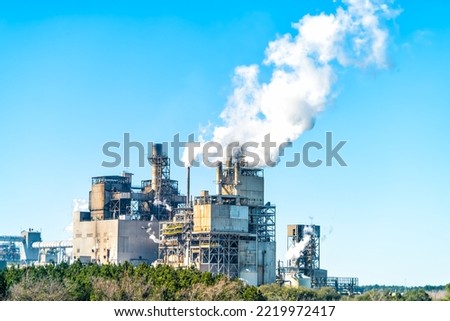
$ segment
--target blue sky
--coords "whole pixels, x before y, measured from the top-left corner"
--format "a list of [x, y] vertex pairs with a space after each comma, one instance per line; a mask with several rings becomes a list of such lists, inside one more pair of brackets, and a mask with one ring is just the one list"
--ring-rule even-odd
[[[142, 143], [168, 141], [178, 132], [183, 139], [209, 123], [220, 125], [219, 116], [231, 94], [234, 69], [239, 65], [262, 64], [267, 43], [288, 32], [295, 33], [290, 24], [305, 15], [334, 12], [343, 3], [323, 0], [294, 1], [293, 0], [251, 2], [229, 1], [214, 6], [209, 2], [172, 1], [166, 4], [150, 4], [146, 1], [113, 1], [17, 2], [0, 4], [0, 138], [1, 142], [0, 235], [15, 235], [30, 227], [42, 230], [44, 241], [66, 239], [71, 236], [64, 229], [71, 223], [73, 199], [87, 199], [92, 176], [117, 174], [125, 168], [102, 168], [102, 145], [109, 141], [123, 142], [123, 133], [130, 133], [131, 139]], [[448, 151], [450, 133], [449, 120], [450, 42], [449, 3], [442, 1], [396, 1], [391, 5], [403, 11], [385, 27], [389, 29], [388, 70], [339, 68], [333, 90], [334, 98], [317, 117], [314, 128], [300, 136], [286, 155], [287, 159], [309, 141], [325, 142], [325, 132], [333, 132], [333, 139], [347, 141], [341, 154], [349, 166], [286, 168], [282, 166], [266, 169], [266, 199], [277, 205], [277, 253], [282, 260], [286, 249], [286, 224], [319, 223], [325, 236], [321, 245], [321, 266], [334, 276], [357, 276], [361, 284], [436, 285], [449, 283], [450, 209]], [[213, 190], [214, 170], [196, 167], [192, 172], [192, 191]], [[150, 167], [139, 168], [136, 156], [129, 169], [137, 181], [150, 178]], [[184, 169], [172, 166], [172, 177], [180, 180], [181, 189], [184, 193]]]

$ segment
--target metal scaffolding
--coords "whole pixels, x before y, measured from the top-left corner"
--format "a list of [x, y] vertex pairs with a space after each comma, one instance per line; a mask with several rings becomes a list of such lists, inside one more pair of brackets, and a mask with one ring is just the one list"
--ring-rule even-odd
[[17, 263], [21, 261], [21, 252], [24, 253], [23, 246], [24, 248], [25, 238], [22, 236], [0, 236], [0, 261], [5, 261], [10, 262]]
[[160, 222], [160, 226], [159, 228], [160, 234], [159, 257], [163, 263], [175, 266], [189, 266], [193, 263], [190, 259], [190, 253], [189, 248], [192, 231], [192, 209], [177, 209], [177, 213], [175, 215], [173, 220], [171, 221]]
[[249, 233], [256, 234], [258, 242], [275, 242], [276, 229], [275, 228], [275, 221], [276, 207], [268, 203], [264, 206], [250, 207], [249, 222]]
[[354, 293], [358, 291], [358, 278], [352, 277], [328, 277], [327, 280], [326, 286], [332, 287], [336, 289], [336, 291], [342, 294], [349, 294]]
[[257, 269], [256, 257], [254, 257], [252, 262], [249, 266], [247, 262], [240, 262], [239, 250], [240, 242], [249, 241], [260, 245], [275, 242], [275, 206], [270, 205], [251, 208], [249, 216], [249, 228], [252, 230], [247, 233], [215, 232], [193, 232], [193, 213], [191, 208], [182, 209], [175, 215], [173, 220], [164, 222], [160, 222], [160, 233], [159, 256], [161, 263], [167, 264], [178, 267], [195, 266], [200, 270], [210, 272], [215, 274], [220, 273], [232, 278], [239, 277], [239, 272], [244, 268], [249, 268]]
[[288, 249], [295, 246], [298, 242], [304, 241], [306, 243], [304, 247], [299, 254], [299, 257], [297, 261], [299, 272], [307, 276], [312, 277], [313, 271], [320, 269], [320, 226], [316, 225], [288, 225]]
[[240, 235], [238, 234], [222, 233], [194, 233], [191, 242], [191, 250], [193, 254], [193, 258], [194, 262], [198, 262], [201, 270], [208, 271], [215, 274], [218, 273], [226, 275], [231, 278], [235, 278], [239, 276], [239, 243]]

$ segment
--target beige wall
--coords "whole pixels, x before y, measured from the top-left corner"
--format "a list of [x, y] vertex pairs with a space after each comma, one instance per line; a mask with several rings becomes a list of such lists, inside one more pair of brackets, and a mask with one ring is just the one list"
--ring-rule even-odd
[[249, 210], [247, 206], [242, 206], [218, 204], [203, 204], [194, 206], [194, 232], [225, 232], [248, 233], [248, 215]]
[[[110, 220], [81, 222], [79, 220], [74, 219], [73, 234], [73, 258], [85, 261], [91, 261], [103, 264], [108, 263], [123, 263], [127, 261], [134, 263], [140, 261], [149, 263], [153, 263], [157, 258], [158, 254], [158, 244], [149, 239], [146, 229], [149, 222], [145, 221]], [[158, 232], [156, 222], [154, 229]]]

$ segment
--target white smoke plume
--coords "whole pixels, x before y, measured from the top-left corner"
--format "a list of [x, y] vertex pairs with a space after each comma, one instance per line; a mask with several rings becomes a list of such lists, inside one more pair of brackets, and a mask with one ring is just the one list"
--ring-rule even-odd
[[169, 205], [165, 199], [162, 201], [161, 201], [157, 199], [152, 203], [155, 205], [160, 205], [165, 207], [167, 211], [171, 212], [172, 211], [172, 207]]
[[147, 227], [143, 226], [140, 228], [144, 229], [149, 236], [149, 239], [158, 244], [160, 243], [160, 241], [155, 235], [155, 231], [153, 230], [156, 224], [157, 226], [158, 222], [154, 221], [154, 217], [152, 214], [151, 219], [151, 220], [147, 225]]
[[82, 211], [88, 211], [89, 205], [88, 201], [85, 199], [73, 199], [73, 212]]
[[155, 243], [159, 244], [160, 242], [160, 240], [156, 238], [157, 237], [153, 234], [152, 233], [149, 237], [149, 239], [150, 239]]
[[303, 233], [303, 238], [293, 246], [289, 248], [286, 254], [286, 259], [289, 260], [293, 261], [297, 260], [300, 256], [301, 254], [309, 244], [312, 238], [314, 231], [311, 226], [308, 226], [304, 228]]
[[[74, 213], [80, 211], [88, 211], [89, 205], [88, 201], [84, 199], [73, 199], [73, 208], [72, 213]], [[71, 219], [71, 221], [69, 225], [65, 227], [64, 231], [70, 234], [70, 239], [72, 239], [73, 229], [73, 219]]]
[[[285, 142], [293, 142], [306, 130], [312, 128], [316, 116], [323, 111], [333, 95], [333, 86], [337, 79], [337, 69], [344, 67], [353, 67], [364, 68], [370, 66], [381, 68], [387, 68], [386, 53], [388, 32], [383, 23], [400, 13], [390, 8], [381, 0], [343, 0], [343, 6], [331, 14], [307, 15], [292, 25], [297, 35], [286, 34], [269, 43], [266, 49], [263, 65], [268, 68], [271, 75], [267, 82], [261, 82], [259, 78], [261, 66], [256, 64], [236, 67], [234, 77], [234, 90], [220, 116], [224, 125], [213, 128], [212, 141], [218, 142], [224, 147], [233, 142], [239, 142], [240, 146], [247, 142], [255, 142], [259, 144], [259, 148], [247, 148], [258, 155], [260, 160], [259, 166], [264, 166], [264, 150], [261, 146], [265, 135], [270, 134], [271, 142], [276, 142], [278, 147]], [[271, 161], [278, 161], [278, 149], [271, 148]]]

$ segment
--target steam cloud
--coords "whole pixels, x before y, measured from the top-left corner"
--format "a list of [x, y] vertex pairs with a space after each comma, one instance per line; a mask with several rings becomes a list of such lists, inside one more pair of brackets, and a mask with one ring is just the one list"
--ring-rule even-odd
[[[84, 199], [73, 199], [73, 213], [80, 211], [88, 211], [89, 205], [88, 206], [88, 201]], [[65, 227], [64, 231], [70, 234], [70, 239], [72, 239], [73, 229], [73, 221], [72, 219], [68, 226]]]
[[153, 231], [154, 225], [159, 223], [157, 222], [156, 222], [154, 217], [152, 214], [150, 222], [148, 223], [147, 228], [143, 226], [142, 228], [146, 230], [146, 232], [149, 236], [149, 239], [158, 244], [160, 243], [160, 241], [155, 235], [155, 231]]
[[294, 141], [305, 131], [313, 127], [315, 117], [325, 108], [333, 94], [332, 89], [337, 79], [336, 67], [353, 67], [364, 68], [370, 66], [381, 68], [387, 68], [386, 55], [388, 32], [383, 26], [384, 22], [398, 15], [399, 11], [393, 10], [381, 0], [343, 0], [343, 7], [339, 7], [334, 14], [307, 15], [292, 25], [298, 35], [286, 34], [269, 43], [266, 49], [263, 64], [271, 69], [270, 81], [264, 82], [259, 81], [260, 65], [239, 66], [235, 69], [234, 80], [234, 90], [220, 116], [223, 122], [223, 126], [216, 126], [213, 130], [212, 140], [226, 146], [233, 142], [239, 142], [240, 146], [247, 142], [256, 142], [261, 145], [257, 148], [247, 148], [258, 155], [260, 160], [259, 166], [265, 166], [264, 159], [270, 156], [272, 161], [279, 161], [279, 149], [271, 148], [271, 155], [264, 155], [264, 150], [261, 146], [265, 135], [270, 134], [271, 142], [276, 142], [278, 147], [283, 143]]
[[88, 201], [84, 199], [73, 199], [73, 212], [82, 211], [87, 211], [89, 207]]
[[304, 228], [303, 232], [304, 234], [302, 239], [293, 246], [289, 248], [286, 254], [286, 259], [289, 260], [293, 261], [297, 260], [300, 256], [301, 254], [309, 244], [311, 240], [312, 236], [314, 232], [312, 228], [313, 227], [308, 226]]
[[162, 201], [157, 199], [152, 203], [155, 205], [160, 205], [165, 207], [167, 211], [171, 212], [172, 211], [172, 207], [169, 205], [165, 199]]

